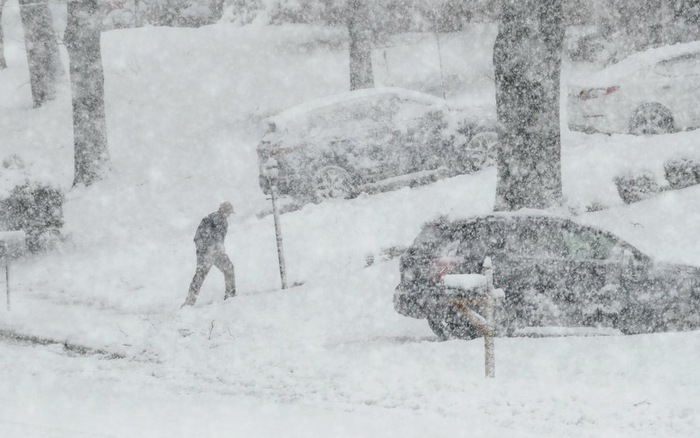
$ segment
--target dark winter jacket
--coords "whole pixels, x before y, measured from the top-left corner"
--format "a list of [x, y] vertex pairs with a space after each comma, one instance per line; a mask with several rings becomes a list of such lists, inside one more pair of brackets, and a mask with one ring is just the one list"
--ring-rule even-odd
[[200, 222], [195, 235], [194, 240], [198, 251], [205, 251], [218, 246], [222, 251], [224, 247], [224, 240], [226, 236], [228, 227], [227, 219], [224, 215], [217, 211], [207, 216]]

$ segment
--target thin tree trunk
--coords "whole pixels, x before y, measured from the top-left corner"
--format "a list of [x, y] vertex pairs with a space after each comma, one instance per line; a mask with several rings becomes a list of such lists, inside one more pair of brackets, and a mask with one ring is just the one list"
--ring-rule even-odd
[[2, 25], [2, 14], [6, 0], [0, 0], [0, 69], [6, 68], [7, 66], [4, 54], [4, 33]]
[[104, 101], [104, 78], [101, 55], [100, 35], [101, 27], [96, 0], [84, 0], [80, 2], [73, 1], [68, 3], [68, 20], [64, 39], [70, 60], [70, 76], [72, 95], [75, 175], [73, 185], [89, 185], [101, 179], [109, 168], [110, 160], [107, 142]]
[[34, 107], [38, 107], [47, 101], [54, 99], [56, 94], [56, 84], [61, 70], [60, 57], [56, 36], [53, 29], [51, 13], [48, 6], [48, 0], [19, 0], [21, 18], [24, 30], [31, 89]]
[[497, 161], [498, 175], [495, 210], [517, 210], [521, 208], [546, 208], [559, 206], [562, 202], [560, 121], [559, 115], [561, 56], [564, 32], [562, 9], [562, 0], [503, 0], [502, 18], [494, 48], [497, 113], [502, 129]]
[[348, 16], [349, 50], [350, 90], [374, 87], [374, 79], [373, 75], [371, 54], [372, 32], [368, 0], [350, 0], [348, 4]]

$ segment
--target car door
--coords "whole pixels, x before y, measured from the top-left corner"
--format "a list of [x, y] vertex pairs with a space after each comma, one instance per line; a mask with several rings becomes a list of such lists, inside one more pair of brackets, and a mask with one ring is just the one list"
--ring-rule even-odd
[[506, 284], [506, 304], [510, 307], [515, 328], [539, 326], [566, 326], [568, 321], [564, 320], [560, 306], [562, 301], [561, 293], [563, 289], [559, 284], [565, 277], [563, 258], [561, 232], [551, 224], [550, 219], [538, 217], [522, 217], [510, 226], [505, 235], [505, 247], [501, 274]]
[[618, 327], [620, 314], [627, 302], [627, 295], [623, 286], [624, 264], [624, 243], [614, 236], [600, 230], [571, 223], [561, 230], [565, 248], [565, 257], [562, 270], [567, 274], [563, 283], [568, 312], [574, 325]]
[[309, 131], [309, 140], [315, 143], [320, 152], [321, 160], [340, 166], [360, 177], [362, 182], [369, 182], [382, 178], [386, 171], [387, 162], [384, 151], [386, 142], [391, 138], [391, 122], [392, 100], [390, 96], [381, 95], [358, 98], [338, 103], [330, 107], [317, 110], [313, 118], [315, 122]]
[[612, 322], [602, 317], [618, 314], [620, 266], [612, 256], [616, 242], [609, 237], [594, 230], [581, 227], [566, 219], [548, 218], [527, 218], [522, 220], [512, 231], [507, 239], [505, 252], [510, 291], [506, 291], [506, 296], [511, 296], [510, 303], [514, 308], [518, 327], [547, 326], [557, 327], [607, 324]]
[[363, 176], [365, 182], [372, 182], [393, 176], [392, 151], [393, 126], [392, 117], [397, 107], [397, 98], [391, 94], [381, 94], [362, 99], [350, 108], [347, 115], [349, 128], [348, 137], [353, 139], [351, 147], [346, 149], [349, 166]]
[[393, 116], [393, 132], [392, 147], [396, 161], [396, 175], [403, 175], [416, 172], [435, 169], [441, 165], [440, 157], [435, 148], [436, 142], [439, 135], [439, 119], [440, 109], [433, 107], [428, 103], [406, 98], [398, 100], [397, 110]]

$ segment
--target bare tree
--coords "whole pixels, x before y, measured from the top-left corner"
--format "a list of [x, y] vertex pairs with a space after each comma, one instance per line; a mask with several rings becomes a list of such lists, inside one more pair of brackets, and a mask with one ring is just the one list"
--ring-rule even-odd
[[56, 92], [56, 83], [61, 70], [60, 57], [56, 36], [53, 29], [52, 18], [48, 5], [48, 0], [19, 0], [21, 19], [23, 24], [33, 103], [36, 108], [44, 103], [55, 98]]
[[0, 0], [0, 69], [3, 69], [7, 67], [5, 58], [4, 53], [4, 40], [2, 24], [2, 14], [6, 0]]
[[350, 88], [352, 90], [374, 87], [374, 80], [371, 55], [372, 33], [371, 15], [368, 0], [348, 0], [347, 23], [349, 37], [349, 54]]
[[72, 97], [74, 141], [74, 160], [75, 172], [73, 185], [89, 185], [101, 179], [109, 168], [110, 160], [107, 141], [104, 100], [104, 76], [102, 64], [100, 39], [101, 27], [97, 0], [73, 0], [68, 3], [68, 17], [64, 41], [69, 54]]
[[502, 17], [494, 47], [494, 60], [498, 119], [503, 129], [501, 134], [497, 160], [498, 176], [495, 210], [516, 210], [522, 208], [546, 208], [560, 205], [562, 201], [560, 120], [559, 115], [561, 57], [564, 33], [562, 10], [562, 0], [502, 0]]

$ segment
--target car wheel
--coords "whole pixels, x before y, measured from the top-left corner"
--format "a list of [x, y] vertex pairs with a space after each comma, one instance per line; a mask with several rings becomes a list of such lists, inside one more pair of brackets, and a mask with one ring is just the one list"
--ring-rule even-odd
[[314, 176], [313, 193], [316, 201], [321, 202], [328, 199], [346, 199], [352, 196], [354, 190], [351, 181], [350, 174], [344, 169], [338, 166], [326, 166], [319, 169]]
[[427, 317], [429, 326], [434, 333], [442, 341], [453, 339], [461, 339], [468, 340], [476, 338], [480, 336], [477, 330], [455, 309], [450, 309], [446, 314], [435, 317]]
[[467, 144], [467, 148], [468, 158], [474, 171], [482, 169], [486, 167], [494, 166], [496, 162], [496, 158], [498, 139], [498, 134], [494, 132], [482, 132], [473, 136]]
[[670, 110], [661, 104], [655, 103], [644, 103], [635, 110], [629, 122], [629, 133], [635, 135], [648, 135], [669, 133], [675, 131], [675, 126], [673, 116]]

